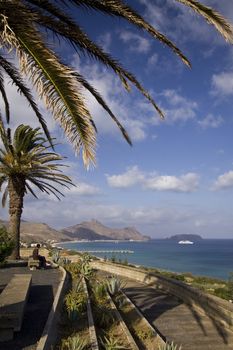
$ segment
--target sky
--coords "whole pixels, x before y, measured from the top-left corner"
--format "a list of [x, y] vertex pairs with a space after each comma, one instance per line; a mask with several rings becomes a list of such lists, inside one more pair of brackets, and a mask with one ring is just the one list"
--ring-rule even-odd
[[[128, 0], [127, 3], [136, 9], [149, 22], [175, 42], [192, 63], [191, 69], [185, 66], [177, 56], [166, 47], [124, 21], [88, 11], [72, 13], [93, 40], [94, 40], [132, 72], [150, 93], [165, 113], [165, 120], [161, 120], [156, 112], [143, 96], [133, 88], [130, 93], [126, 92], [118, 78], [109, 70], [85, 56], [74, 52], [66, 43], [54, 44], [54, 48], [66, 62], [83, 75], [102, 95], [127, 130], [133, 142], [132, 148], [127, 144], [110, 118], [88, 93], [83, 92], [88, 107], [98, 128], [96, 158], [97, 166], [87, 171], [84, 167], [81, 158], [76, 156], [59, 128], [46, 110], [41, 101], [37, 101], [47, 120], [49, 128], [60, 143], [56, 151], [67, 157], [66, 164], [70, 166], [65, 170], [72, 178], [76, 186], [64, 191], [65, 197], [60, 201], [51, 196], [39, 194], [39, 200], [34, 199], [30, 194], [26, 195], [24, 203], [23, 219], [28, 221], [43, 222], [55, 228], [62, 228], [93, 219], [97, 220], [110, 227], [134, 227], [143, 234], [149, 235], [153, 238], [162, 238], [177, 234], [199, 234], [205, 238], [233, 238], [233, 140], [232, 136], [233, 124], [232, 106], [233, 92], [233, 46], [226, 43], [218, 33], [199, 16], [186, 7], [173, 0]], [[29, 123], [32, 127], [37, 126], [37, 121], [24, 99], [20, 97], [12, 85], [8, 84], [6, 88], [11, 104], [12, 119], [11, 124], [12, 128], [21, 123]], [[233, 6], [231, 0], [207, 0], [202, 2], [216, 8], [233, 23]], [[0, 218], [8, 219], [7, 209], [0, 208]]]

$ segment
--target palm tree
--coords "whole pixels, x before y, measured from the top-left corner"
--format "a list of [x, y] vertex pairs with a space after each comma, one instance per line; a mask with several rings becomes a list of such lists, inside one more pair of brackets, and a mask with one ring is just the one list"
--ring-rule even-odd
[[[9, 106], [3, 83], [3, 72], [5, 72], [16, 85], [21, 93], [25, 96], [38, 118], [47, 137], [51, 141], [50, 135], [46, 123], [20, 73], [24, 73], [29, 79], [41, 98], [43, 98], [48, 108], [62, 128], [77, 152], [82, 151], [83, 158], [85, 166], [95, 161], [95, 152], [96, 130], [92, 117], [84, 103], [82, 93], [83, 89], [87, 89], [103, 107], [117, 124], [126, 140], [131, 144], [128, 134], [101, 96], [88, 82], [85, 78], [62, 62], [61, 58], [50, 49], [49, 42], [52, 36], [68, 41], [75, 50], [99, 61], [113, 71], [120, 79], [128, 91], [132, 83], [152, 104], [163, 119], [163, 113], [148, 93], [132, 74], [94, 42], [89, 37], [75, 20], [71, 17], [70, 12], [77, 10], [99, 11], [106, 15], [118, 17], [141, 29], [173, 50], [186, 65], [190, 66], [190, 62], [174, 43], [152, 26], [139, 14], [121, 0], [4, 0], [0, 0], [0, 42], [1, 46], [0, 63], [0, 89], [5, 105], [7, 121], [9, 118]], [[175, 0], [189, 7], [203, 17], [220, 32], [226, 41], [233, 42], [233, 30], [231, 25], [217, 12], [195, 0]], [[16, 54], [19, 64], [17, 69], [3, 53], [12, 52]]]
[[16, 128], [13, 139], [11, 139], [11, 129], [5, 130], [2, 123], [0, 126], [0, 134], [4, 147], [0, 151], [0, 191], [3, 184], [6, 182], [6, 187], [2, 197], [2, 205], [5, 206], [7, 197], [9, 194], [9, 232], [15, 243], [15, 248], [11, 257], [18, 260], [19, 256], [20, 231], [20, 222], [23, 209], [23, 202], [25, 194], [29, 192], [35, 197], [38, 198], [32, 186], [48, 194], [52, 194], [58, 198], [63, 194], [52, 184], [68, 187], [72, 184], [71, 179], [62, 173], [60, 169], [61, 164], [56, 162], [64, 159], [58, 154], [48, 150], [50, 146], [46, 146], [46, 140], [42, 135], [38, 128], [34, 129], [27, 125], [21, 125]]

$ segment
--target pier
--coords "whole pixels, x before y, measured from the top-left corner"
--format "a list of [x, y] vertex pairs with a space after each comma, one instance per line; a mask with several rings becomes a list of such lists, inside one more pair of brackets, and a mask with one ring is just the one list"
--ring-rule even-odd
[[131, 250], [86, 250], [84, 251], [78, 251], [82, 253], [84, 252], [91, 253], [117, 253], [128, 254], [132, 254], [135, 252]]

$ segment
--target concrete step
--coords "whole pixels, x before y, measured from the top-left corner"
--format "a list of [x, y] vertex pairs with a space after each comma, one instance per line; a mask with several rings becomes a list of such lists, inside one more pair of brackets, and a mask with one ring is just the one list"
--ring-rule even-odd
[[233, 333], [223, 327], [220, 322], [213, 320], [203, 312], [191, 306], [185, 304], [176, 297], [143, 285], [135, 281], [130, 281], [130, 283], [126, 285], [125, 290], [127, 295], [141, 310], [150, 323], [154, 325], [159, 331], [163, 335], [170, 341], [174, 341], [178, 345], [182, 345], [182, 350], [233, 350]]

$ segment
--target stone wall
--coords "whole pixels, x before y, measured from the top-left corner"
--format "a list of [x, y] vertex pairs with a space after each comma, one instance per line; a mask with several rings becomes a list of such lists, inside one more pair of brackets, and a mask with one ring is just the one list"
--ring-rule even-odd
[[228, 327], [233, 328], [233, 306], [230, 302], [208, 294], [201, 291], [182, 282], [172, 279], [153, 273], [149, 273], [143, 270], [136, 268], [114, 264], [109, 262], [93, 261], [92, 266], [110, 273], [119, 275], [133, 279], [148, 284], [153, 287], [162, 289], [176, 296], [182, 300], [186, 303], [204, 310], [207, 314], [220, 322], [223, 322], [224, 325]]

